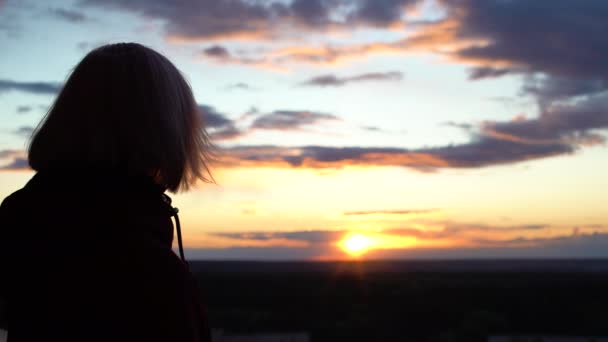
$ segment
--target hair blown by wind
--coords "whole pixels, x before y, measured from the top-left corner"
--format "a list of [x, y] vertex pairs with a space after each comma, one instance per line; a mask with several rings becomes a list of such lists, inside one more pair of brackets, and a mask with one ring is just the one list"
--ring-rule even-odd
[[30, 142], [28, 159], [33, 170], [98, 168], [109, 169], [150, 176], [158, 183], [171, 191], [186, 190], [198, 181], [214, 182], [210, 169], [210, 163], [213, 159], [213, 148], [190, 86], [179, 71], [166, 57], [151, 49], [137, 43], [121, 43], [102, 46], [88, 53], [72, 72], [48, 113], [36, 129]]

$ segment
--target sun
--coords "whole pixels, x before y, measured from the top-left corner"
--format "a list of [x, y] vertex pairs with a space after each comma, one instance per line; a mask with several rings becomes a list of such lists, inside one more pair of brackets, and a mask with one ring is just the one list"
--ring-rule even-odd
[[358, 233], [354, 233], [349, 235], [342, 240], [339, 244], [344, 251], [352, 256], [359, 256], [365, 253], [370, 250], [373, 244], [373, 240], [369, 237]]

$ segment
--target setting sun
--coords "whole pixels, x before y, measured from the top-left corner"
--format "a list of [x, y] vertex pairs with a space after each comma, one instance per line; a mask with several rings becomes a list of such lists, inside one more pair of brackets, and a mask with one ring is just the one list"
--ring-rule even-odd
[[343, 250], [349, 254], [353, 256], [358, 256], [370, 250], [374, 241], [370, 237], [360, 234], [351, 234], [341, 241], [340, 245]]

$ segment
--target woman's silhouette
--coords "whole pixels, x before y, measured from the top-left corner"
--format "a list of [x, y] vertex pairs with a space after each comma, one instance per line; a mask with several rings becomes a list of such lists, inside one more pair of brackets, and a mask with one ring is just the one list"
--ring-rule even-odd
[[121, 43], [103, 46], [92, 51], [76, 66], [49, 112], [33, 134], [29, 148], [29, 165], [37, 172], [25, 186], [5, 199], [0, 208], [0, 299], [7, 302], [5, 320], [9, 341], [208, 341], [209, 333], [200, 303], [198, 288], [184, 261], [172, 252], [173, 228], [171, 217], [176, 216], [181, 253], [182, 249], [176, 212], [164, 192], [184, 190], [199, 180], [211, 181], [208, 166], [210, 145], [189, 86], [175, 66], [161, 54], [136, 43]]

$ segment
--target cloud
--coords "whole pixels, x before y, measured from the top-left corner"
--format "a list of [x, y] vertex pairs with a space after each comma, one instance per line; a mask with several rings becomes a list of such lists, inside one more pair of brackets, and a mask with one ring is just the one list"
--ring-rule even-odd
[[441, 125], [445, 126], [457, 128], [466, 131], [470, 131], [474, 129], [475, 127], [476, 126], [470, 123], [463, 123], [451, 121], [447, 121], [449, 122], [445, 122]]
[[[430, 221], [425, 224], [435, 224], [442, 228], [434, 229], [401, 228], [379, 231], [364, 231], [358, 232], [378, 240], [379, 244], [366, 254], [366, 259], [387, 258], [480, 258], [495, 257], [499, 258], [520, 257], [608, 257], [608, 233], [603, 232], [607, 226], [599, 226], [585, 232], [574, 229], [572, 234], [565, 233], [543, 237], [543, 231], [556, 227], [542, 224], [532, 224], [505, 226], [445, 221]], [[222, 248], [199, 249], [203, 255], [211, 256], [217, 253], [231, 257], [249, 255], [265, 259], [289, 259], [293, 258], [314, 259], [321, 257], [340, 258], [345, 256], [336, 246], [337, 242], [345, 238], [352, 231], [344, 230], [314, 230], [310, 231], [282, 231], [215, 233], [208, 234], [214, 238], [221, 238], [224, 243]], [[402, 241], [415, 241], [413, 245], [402, 245]], [[267, 248], [272, 252], [264, 253]]]
[[596, 139], [590, 144], [596, 144], [605, 142], [603, 136], [593, 133], [593, 130], [608, 128], [608, 93], [603, 93], [596, 96], [589, 96], [582, 100], [574, 103], [555, 104], [546, 109], [539, 118], [533, 119], [517, 118], [513, 121], [485, 123], [482, 129], [484, 133], [503, 139], [516, 141], [526, 144], [568, 144], [572, 146], [589, 144], [589, 137]]
[[220, 153], [220, 161], [225, 166], [258, 166], [320, 168], [338, 168], [348, 166], [398, 166], [411, 168], [427, 172], [443, 168], [471, 168], [510, 163], [574, 152], [575, 148], [566, 144], [524, 144], [506, 140], [485, 137], [466, 144], [433, 148], [414, 149], [369, 147], [335, 147], [317, 146], [285, 147], [268, 145], [264, 146], [239, 146], [222, 149]]
[[608, 67], [604, 61], [608, 52], [608, 43], [597, 34], [608, 27], [604, 19], [608, 13], [608, 3], [601, 0], [578, 2], [563, 0], [547, 2], [538, 1], [531, 3], [525, 0], [503, 1], [489, 1], [467, 0], [447, 3], [449, 15], [458, 21], [456, 37], [463, 40], [480, 40], [486, 43], [473, 45], [460, 49], [455, 53], [459, 57], [468, 60], [493, 63], [500, 62], [538, 72], [571, 77], [604, 78], [608, 76]]
[[225, 89], [230, 90], [255, 90], [256, 88], [246, 83], [242, 82], [236, 82], [238, 83], [231, 84], [226, 86]]
[[219, 45], [213, 45], [202, 50], [203, 57], [210, 59], [215, 62], [220, 63], [227, 63], [249, 65], [262, 67], [275, 68], [279, 67], [270, 64], [265, 57], [251, 57], [243, 54], [242, 52], [237, 55], [235, 55], [229, 51], [226, 47]]
[[210, 57], [223, 59], [231, 57], [229, 52], [225, 47], [217, 45], [215, 45], [210, 47], [203, 49], [203, 53], [208, 56]]
[[[199, 105], [199, 111], [202, 115], [203, 121], [213, 140], [230, 140], [240, 138], [250, 133], [255, 130], [298, 130], [308, 126], [328, 121], [336, 121], [341, 120], [337, 117], [330, 114], [304, 110], [279, 110], [268, 113], [260, 113], [256, 110], [251, 111], [237, 120], [228, 119], [227, 115], [218, 112], [214, 107], [207, 105]], [[255, 119], [248, 125], [243, 125], [241, 121], [251, 117]], [[240, 127], [236, 126], [240, 122]]]
[[[317, 168], [333, 168], [351, 165], [366, 166], [399, 166], [412, 168], [423, 171], [431, 171], [444, 168], [472, 168], [513, 163], [559, 155], [572, 154], [584, 146], [596, 145], [605, 143], [605, 137], [595, 131], [608, 128], [608, 93], [603, 93], [593, 96], [588, 96], [574, 103], [561, 103], [550, 106], [537, 118], [528, 119], [521, 117], [506, 121], [486, 121], [473, 129], [465, 126], [470, 137], [468, 142], [443, 146], [412, 149], [389, 147], [337, 147], [315, 146], [286, 147], [278, 146], [236, 146], [222, 151], [226, 165], [237, 166], [282, 166]], [[252, 126], [279, 129], [293, 129], [303, 125], [334, 117], [308, 113], [278, 111], [272, 114], [257, 118]]]
[[268, 241], [275, 240], [273, 241], [292, 240], [304, 242], [311, 244], [331, 244], [342, 238], [347, 232], [345, 231], [317, 230], [312, 230], [310, 231], [273, 232], [249, 232], [227, 233], [212, 233], [212, 235], [238, 240], [257, 241]]
[[21, 114], [30, 112], [32, 110], [32, 106], [26, 105], [22, 105], [17, 107], [17, 113]]
[[420, 1], [416, 0], [362, 0], [352, 1], [330, 0], [296, 0], [288, 2], [276, 0], [264, 1], [232, 0], [188, 0], [176, 2], [170, 2], [159, 0], [136, 0], [132, 1], [110, 0], [81, 0], [84, 5], [122, 10], [142, 15], [146, 17], [161, 19], [165, 22], [165, 33], [170, 40], [179, 41], [230, 39], [272, 39], [295, 35], [297, 31], [314, 32], [326, 32], [332, 30], [347, 30], [358, 27], [390, 28], [404, 23], [402, 17]]
[[348, 216], [374, 215], [377, 214], [401, 215], [413, 215], [433, 213], [440, 211], [437, 209], [421, 209], [417, 210], [378, 210], [358, 211], [354, 211], [344, 212], [343, 215]]
[[34, 130], [34, 128], [30, 126], [20, 126], [15, 132], [14, 130], [14, 134], [22, 136], [29, 137], [33, 134]]
[[343, 86], [349, 83], [369, 81], [401, 81], [404, 75], [398, 71], [390, 71], [388, 72], [380, 72], [360, 74], [348, 77], [340, 77], [330, 74], [323, 75], [314, 77], [310, 79], [300, 83], [300, 85], [307, 86], [316, 86], [325, 87], [332, 86], [334, 87]]
[[8, 163], [0, 165], [0, 170], [22, 170], [29, 169], [29, 165], [25, 151], [17, 150], [5, 149], [7, 150], [0, 150], [0, 160], [8, 160]]
[[207, 105], [199, 105], [199, 110], [203, 118], [203, 121], [206, 127], [213, 128], [220, 128], [232, 124], [232, 120], [228, 119], [225, 115], [218, 112], [214, 107]]
[[60, 19], [73, 23], [78, 23], [86, 21], [89, 19], [84, 13], [75, 10], [62, 8], [49, 8], [49, 13], [54, 16]]
[[198, 108], [205, 126], [209, 133], [212, 140], [230, 140], [239, 138], [245, 134], [246, 132], [239, 130], [236, 126], [235, 122], [227, 117], [226, 115], [218, 112], [214, 107], [207, 105], [199, 105]]
[[8, 164], [0, 166], [0, 170], [25, 170], [29, 169], [29, 163], [27, 158], [16, 158]]
[[18, 150], [6, 149], [4, 150], [0, 150], [0, 159], [12, 158], [16, 156], [19, 156], [23, 154], [23, 151]]
[[507, 68], [480, 67], [475, 67], [470, 70], [469, 78], [472, 80], [477, 80], [489, 78], [493, 78], [503, 76], [517, 71], [515, 69]]
[[392, 249], [385, 249], [373, 250], [366, 254], [366, 259], [475, 259], [514, 259], [537, 258], [545, 259], [586, 258], [608, 258], [608, 233], [596, 233], [598, 232], [576, 236], [560, 236], [548, 238], [534, 239], [519, 238], [517, 245], [509, 241], [488, 244], [486, 246], [451, 248]]
[[320, 255], [324, 255], [324, 250], [310, 247], [290, 247], [274, 246], [261, 248], [257, 247], [245, 247], [205, 248], [189, 248], [185, 249], [185, 254], [188, 260], [235, 260], [258, 261], [274, 261], [297, 260], [311, 260], [315, 259]]
[[553, 103], [557, 101], [584, 96], [596, 95], [608, 90], [608, 78], [604, 79], [596, 78], [591, 79], [571, 78], [561, 76], [543, 75], [539, 76], [533, 75], [529, 75], [525, 80], [522, 86], [522, 93], [534, 96], [537, 100], [541, 108], [544, 109]]
[[250, 128], [257, 129], [291, 130], [301, 129], [301, 127], [314, 124], [325, 121], [336, 121], [340, 119], [333, 115], [324, 113], [302, 110], [278, 110], [267, 114], [261, 115], [254, 120]]
[[49, 95], [54, 95], [58, 93], [61, 89], [62, 85], [58, 83], [48, 82], [21, 82], [3, 79], [0, 79], [0, 94], [13, 90], [18, 91], [34, 94]]

